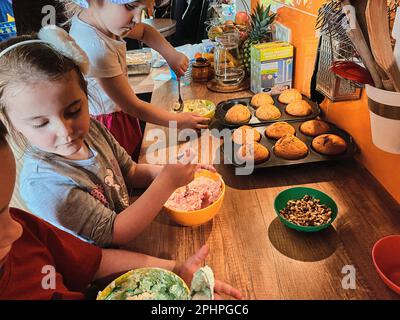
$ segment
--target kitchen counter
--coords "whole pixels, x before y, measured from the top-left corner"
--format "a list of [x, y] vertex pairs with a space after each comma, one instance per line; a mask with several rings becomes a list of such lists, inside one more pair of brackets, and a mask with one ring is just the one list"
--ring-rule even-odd
[[[258, 171], [250, 176], [236, 176], [232, 165], [216, 165], [217, 171], [222, 175], [227, 187], [224, 202], [220, 211], [212, 221], [195, 228], [178, 226], [171, 221], [166, 214], [161, 213], [151, 225], [129, 247], [144, 253], [160, 257], [184, 260], [206, 243], [211, 249], [206, 263], [213, 268], [217, 278], [226, 281], [241, 290], [245, 299], [398, 299], [399, 297], [385, 286], [374, 269], [371, 257], [372, 246], [379, 238], [393, 234], [400, 234], [400, 207], [370, 173], [355, 160], [341, 162], [274, 168]], [[273, 206], [274, 199], [279, 192], [293, 186], [309, 186], [325, 192], [335, 200], [339, 209], [338, 216], [331, 227], [323, 231], [312, 234], [300, 233], [285, 227], [276, 216]], [[231, 98], [251, 95], [250, 91], [228, 94], [213, 93], [200, 83], [182, 89], [183, 99], [196, 98], [208, 99], [216, 103]], [[160, 107], [169, 108], [177, 99], [177, 82], [170, 80], [157, 87], [153, 93], [152, 102]], [[342, 280], [348, 273], [346, 266], [355, 267], [356, 289], [343, 289]], [[147, 162], [145, 155], [152, 142], [143, 141], [139, 162]], [[144, 139], [148, 138], [150, 130], [160, 127], [147, 123]], [[214, 140], [213, 136], [205, 134], [206, 139]], [[214, 156], [209, 156], [209, 162], [213, 162]]]

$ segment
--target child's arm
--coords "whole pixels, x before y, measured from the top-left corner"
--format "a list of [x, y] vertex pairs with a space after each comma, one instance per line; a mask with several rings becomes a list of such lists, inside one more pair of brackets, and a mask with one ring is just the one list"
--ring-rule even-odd
[[130, 242], [146, 228], [158, 214], [165, 203], [176, 189], [189, 183], [194, 179], [195, 170], [202, 168], [215, 171], [214, 167], [210, 165], [194, 164], [190, 163], [196, 155], [192, 149], [188, 149], [184, 154], [185, 158], [181, 160], [188, 164], [179, 163], [166, 165], [162, 167], [153, 165], [143, 164], [139, 164], [131, 167], [129, 171], [125, 176], [125, 180], [128, 187], [146, 187], [150, 184], [147, 190], [131, 205], [116, 216], [114, 221], [113, 230], [113, 244], [121, 245]]
[[[194, 272], [198, 270], [204, 262], [209, 250], [207, 246], [204, 246], [192, 256], [184, 262], [179, 262], [172, 260], [166, 260], [138, 253], [128, 251], [111, 249], [103, 249], [101, 262], [98, 270], [93, 280], [100, 280], [113, 275], [115, 277], [120, 274], [129, 270], [144, 267], [157, 267], [166, 269], [174, 272], [183, 278], [189, 287], [194, 273]], [[222, 281], [216, 280], [215, 285], [215, 289], [216, 299], [221, 298], [222, 294], [227, 295], [236, 299], [241, 299], [241, 293], [236, 289]]]
[[188, 66], [188, 58], [183, 54], [175, 50], [175, 48], [153, 27], [147, 24], [142, 23], [135, 25], [135, 26], [128, 35], [128, 37], [144, 42], [147, 46], [152, 48], [157, 51], [165, 58], [169, 65], [172, 69], [176, 73], [178, 77], [183, 76]]
[[[116, 216], [113, 227], [113, 235], [112, 244], [121, 245], [128, 243], [137, 237], [153, 220], [158, 214], [165, 203], [173, 192], [178, 188], [187, 184], [193, 180], [195, 171], [199, 167], [195, 164], [176, 164], [164, 166], [162, 170], [157, 177], [145, 192], [131, 205]], [[136, 174], [128, 174], [133, 176]]]
[[120, 274], [128, 271], [134, 269], [145, 267], [157, 267], [166, 269], [171, 271], [175, 269], [176, 262], [172, 260], [167, 260], [135, 252], [128, 251], [117, 249], [102, 249], [102, 256], [99, 268], [96, 273], [93, 280], [96, 281], [103, 279], [111, 275], [115, 275], [114, 278]]
[[127, 113], [144, 121], [168, 127], [169, 121], [177, 121], [177, 125], [179, 129], [185, 128], [200, 129], [204, 129], [208, 127], [207, 124], [210, 119], [191, 113], [173, 113], [143, 101], [138, 98], [133, 91], [127, 79], [123, 74], [112, 78], [96, 78], [96, 79], [103, 89], [111, 99]]
[[162, 165], [142, 164], [136, 164], [130, 171], [127, 176], [124, 177], [128, 190], [135, 188], [147, 188], [154, 180], [160, 174], [164, 167]]

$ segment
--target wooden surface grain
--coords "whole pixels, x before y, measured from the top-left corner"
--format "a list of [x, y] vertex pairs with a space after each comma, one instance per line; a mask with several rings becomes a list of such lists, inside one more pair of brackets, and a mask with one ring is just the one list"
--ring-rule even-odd
[[[142, 252], [160, 257], [185, 260], [205, 243], [210, 246], [210, 254], [205, 262], [213, 268], [217, 278], [226, 281], [241, 290], [245, 299], [398, 299], [399, 297], [385, 286], [374, 269], [371, 257], [372, 246], [379, 238], [393, 234], [400, 234], [400, 207], [366, 169], [354, 160], [333, 163], [306, 165], [265, 169], [250, 176], [236, 176], [231, 165], [216, 165], [217, 171], [222, 175], [227, 187], [224, 203], [220, 211], [212, 221], [198, 227], [182, 227], [175, 224], [163, 213], [128, 247]], [[273, 207], [274, 198], [281, 191], [293, 186], [306, 186], [316, 188], [330, 195], [336, 202], [339, 209], [338, 216], [331, 227], [316, 234], [305, 234], [287, 228], [278, 220]], [[202, 84], [193, 84], [182, 89], [184, 99], [195, 98], [206, 98], [216, 103], [234, 97], [250, 96], [250, 91], [231, 94], [212, 93]], [[153, 94], [152, 103], [168, 109], [177, 99], [176, 81], [168, 81], [157, 88]], [[342, 269], [347, 265], [355, 267], [356, 289], [346, 289], [342, 288]], [[146, 162], [145, 154], [151, 143], [143, 141], [140, 162]], [[156, 126], [148, 124], [144, 135], [145, 139]]]

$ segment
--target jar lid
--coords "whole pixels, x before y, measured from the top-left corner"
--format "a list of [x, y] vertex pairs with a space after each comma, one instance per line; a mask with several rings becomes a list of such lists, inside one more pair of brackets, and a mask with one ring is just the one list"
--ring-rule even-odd
[[203, 58], [198, 58], [194, 63], [193, 61], [192, 67], [197, 68], [205, 67], [209, 67], [210, 66], [210, 62], [207, 59]]

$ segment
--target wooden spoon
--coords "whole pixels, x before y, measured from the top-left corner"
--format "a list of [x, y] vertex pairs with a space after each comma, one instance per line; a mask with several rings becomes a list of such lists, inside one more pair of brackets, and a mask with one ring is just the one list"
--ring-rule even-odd
[[352, 7], [349, 0], [342, 0], [341, 3], [344, 13], [345, 13], [350, 25], [346, 29], [346, 33], [357, 51], [361, 58], [363, 63], [368, 70], [372, 77], [375, 87], [382, 88], [383, 84], [382, 85], [381, 77], [378, 73], [375, 62], [356, 18], [355, 11], [354, 7]]
[[365, 11], [367, 6], [368, 0], [352, 0], [351, 3], [354, 6], [356, 13], [357, 20], [359, 24], [359, 26], [363, 34], [369, 48], [370, 48], [370, 45], [368, 35], [368, 31], [366, 22]]
[[[371, 48], [368, 33], [368, 29], [365, 14], [366, 9], [368, 1], [369, 0], [352, 0], [351, 2], [355, 9], [358, 23], [359, 23], [360, 30], [361, 30], [364, 36], [364, 38], [370, 51], [371, 51]], [[383, 86], [386, 90], [390, 91], [394, 91], [394, 87], [392, 83], [389, 79], [385, 72], [379, 67], [375, 61], [374, 62], [375, 66], [378, 73], [382, 81]]]
[[[364, 21], [365, 27], [364, 25], [364, 30], [366, 30], [366, 33], [364, 33], [368, 39], [368, 43], [371, 50], [371, 46], [369, 42], [368, 32], [368, 28], [366, 19], [365, 14], [368, 2], [368, 0], [354, 0], [352, 1], [356, 3], [355, 5], [357, 13], [362, 11], [362, 15], [364, 16]], [[376, 63], [377, 70], [379, 74], [381, 77], [384, 89], [388, 91], [395, 91], [394, 85], [393, 84], [389, 77], [383, 69]], [[363, 28], [363, 26], [360, 27]]]
[[367, 5], [366, 12], [365, 11], [371, 49], [376, 62], [387, 75], [391, 83], [393, 84], [395, 91], [400, 92], [400, 71], [396, 64], [394, 54], [392, 50], [390, 33], [388, 19], [388, 8], [386, 0], [369, 0]]

